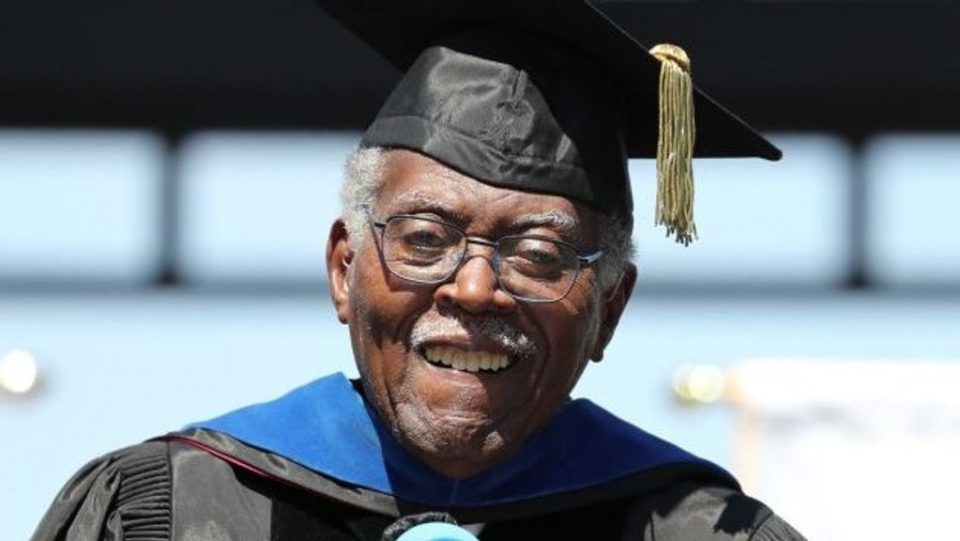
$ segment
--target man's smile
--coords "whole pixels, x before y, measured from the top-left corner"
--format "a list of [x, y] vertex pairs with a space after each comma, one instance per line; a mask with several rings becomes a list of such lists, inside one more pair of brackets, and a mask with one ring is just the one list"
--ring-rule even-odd
[[494, 316], [471, 316], [461, 313], [441, 313], [430, 312], [420, 316], [414, 325], [409, 340], [410, 348], [433, 367], [480, 375], [494, 375], [507, 370], [526, 359], [532, 359], [537, 348], [532, 337], [507, 320]]
[[428, 346], [423, 348], [422, 354], [431, 364], [440, 365], [458, 370], [470, 372], [485, 372], [492, 373], [504, 370], [513, 365], [515, 359], [509, 355], [497, 352], [481, 351], [473, 351], [450, 346]]

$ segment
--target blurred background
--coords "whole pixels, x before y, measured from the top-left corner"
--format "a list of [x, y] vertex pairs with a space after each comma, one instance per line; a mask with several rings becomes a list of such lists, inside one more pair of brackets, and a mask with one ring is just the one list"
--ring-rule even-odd
[[[329, 222], [337, 215], [342, 164], [399, 74], [305, 0], [13, 2], [0, 3], [0, 539], [26, 539], [62, 484], [86, 459], [254, 401], [267, 400], [320, 375], [339, 370], [355, 375], [346, 332], [335, 320], [326, 291], [323, 251]], [[577, 391], [629, 420], [738, 472], [749, 492], [763, 498], [812, 539], [895, 539], [942, 534], [950, 519], [952, 490], [960, 480], [960, 241], [960, 99], [960, 2], [778, 1], [599, 2], [600, 7], [643, 43], [678, 42], [691, 54], [697, 84], [773, 138], [786, 154], [782, 162], [704, 160], [697, 164], [699, 242], [684, 250], [652, 227], [654, 164], [631, 162], [637, 210], [640, 283], [604, 362], [589, 369]]]

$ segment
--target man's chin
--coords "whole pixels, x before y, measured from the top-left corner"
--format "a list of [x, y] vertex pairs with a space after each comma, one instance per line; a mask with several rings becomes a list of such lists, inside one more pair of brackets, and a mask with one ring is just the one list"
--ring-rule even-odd
[[484, 442], [480, 444], [472, 440], [467, 441], [447, 440], [443, 441], [440, 446], [431, 448], [415, 447], [410, 450], [432, 469], [446, 477], [454, 479], [461, 479], [477, 475], [493, 467], [509, 455], [503, 444], [502, 440], [497, 433], [489, 434]]
[[438, 473], [451, 478], [463, 478], [478, 474], [506, 458], [510, 453], [508, 441], [501, 432], [492, 427], [489, 420], [479, 416], [449, 416], [426, 422], [422, 419], [410, 419], [400, 414], [395, 432], [402, 445]]

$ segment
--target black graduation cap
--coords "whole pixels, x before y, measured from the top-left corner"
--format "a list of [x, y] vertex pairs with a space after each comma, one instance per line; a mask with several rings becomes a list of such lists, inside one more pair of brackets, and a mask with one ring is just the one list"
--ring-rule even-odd
[[691, 157], [760, 157], [777, 161], [782, 153], [754, 130], [690, 83], [687, 55], [677, 47], [659, 45], [650, 52], [585, 0], [316, 0], [320, 6], [405, 74], [364, 136], [362, 145], [414, 149], [474, 178], [495, 185], [567, 196], [632, 224], [632, 207], [626, 158], [658, 158], [658, 220], [685, 245], [693, 238]]

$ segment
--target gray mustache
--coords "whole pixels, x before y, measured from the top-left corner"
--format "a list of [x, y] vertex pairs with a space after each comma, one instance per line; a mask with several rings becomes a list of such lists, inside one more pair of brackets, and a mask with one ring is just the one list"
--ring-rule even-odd
[[418, 348], [433, 338], [446, 335], [464, 334], [473, 338], [482, 338], [496, 343], [513, 355], [526, 357], [532, 355], [536, 349], [535, 343], [530, 336], [500, 318], [492, 317], [475, 317], [465, 318], [423, 315], [419, 318], [412, 329], [410, 338], [411, 348]]

